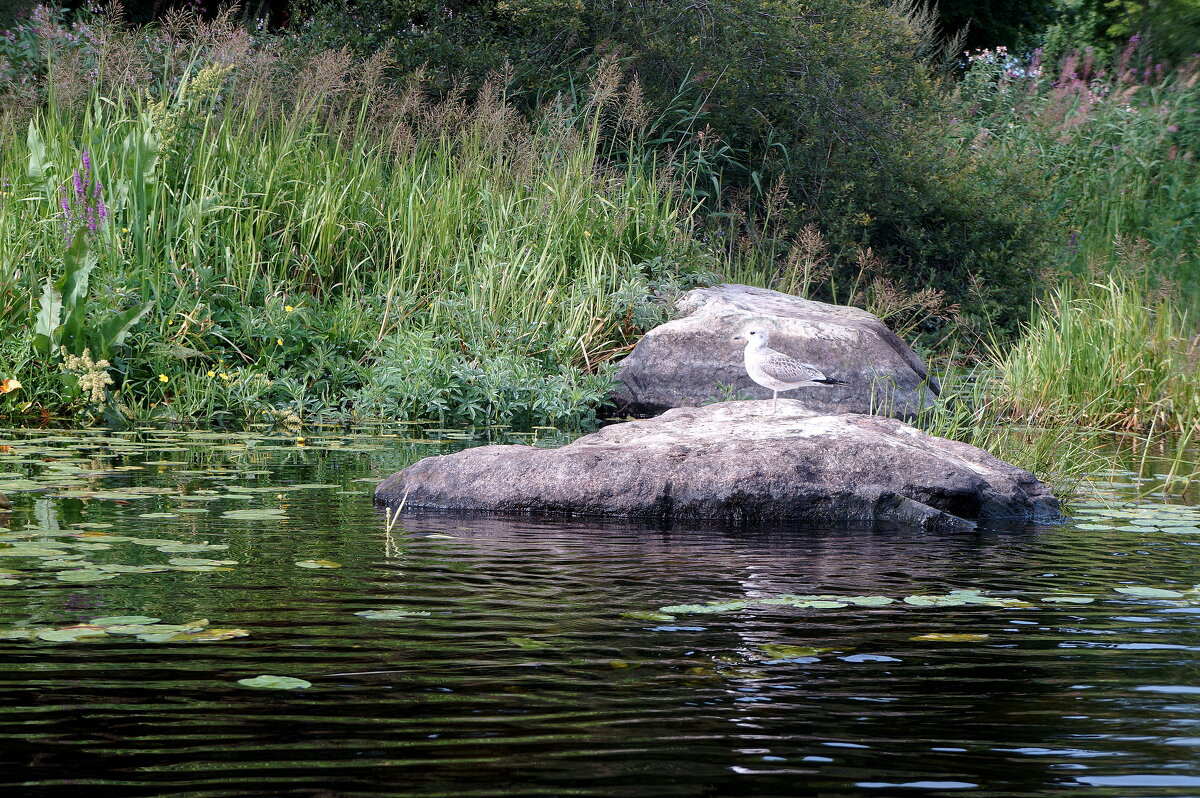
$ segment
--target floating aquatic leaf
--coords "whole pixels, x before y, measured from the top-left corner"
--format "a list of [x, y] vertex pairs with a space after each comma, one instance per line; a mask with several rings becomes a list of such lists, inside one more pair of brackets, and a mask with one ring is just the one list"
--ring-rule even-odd
[[1042, 601], [1050, 603], [1083, 604], [1093, 603], [1094, 599], [1090, 597], [1078, 596], [1057, 595], [1055, 596], [1045, 596], [1041, 598]]
[[158, 624], [153, 623], [131, 623], [127, 624], [114, 624], [105, 628], [105, 632], [110, 635], [121, 635], [138, 636], [156, 632]]
[[807, 598], [801, 597], [791, 601], [787, 605], [797, 608], [806, 609], [832, 609], [843, 608], [849, 605], [843, 601], [824, 598]]
[[914, 606], [923, 607], [931, 607], [962, 606], [970, 602], [963, 596], [945, 595], [913, 595], [903, 598], [904, 603]]
[[71, 548], [78, 550], [90, 551], [109, 550], [114, 547], [109, 543], [93, 542], [79, 542], [71, 544]]
[[218, 566], [237, 565], [238, 561], [228, 560], [217, 560], [201, 558], [191, 558], [176, 557], [168, 559], [168, 563], [175, 566]]
[[205, 542], [203, 543], [172, 543], [158, 546], [156, 550], [166, 553], [188, 553], [208, 551], [225, 550], [230, 547], [226, 544], [210, 544]]
[[81, 638], [90, 637], [102, 637], [106, 634], [103, 629], [87, 627], [69, 627], [65, 628], [41, 631], [37, 633], [37, 639], [50, 642], [73, 642]]
[[0, 549], [0, 557], [56, 557], [63, 553], [57, 549], [28, 547], [23, 547], [16, 548]]
[[637, 620], [650, 621], [674, 621], [676, 616], [660, 612], [646, 611], [630, 611], [621, 613], [621, 617]]
[[841, 600], [857, 606], [870, 607], [874, 607], [890, 605], [896, 601], [892, 598], [884, 596], [853, 596], [844, 598]]
[[55, 578], [60, 581], [78, 583], [94, 582], [103, 581], [114, 578], [116, 574], [102, 571], [95, 569], [81, 569], [79, 570], [67, 570], [61, 571], [55, 574]]
[[726, 602], [715, 602], [707, 604], [693, 604], [675, 605], [660, 607], [658, 611], [669, 614], [706, 613], [717, 613], [744, 609], [747, 605], [747, 601], [737, 600]]
[[1115, 587], [1114, 591], [1127, 595], [1145, 598], [1183, 598], [1184, 594], [1178, 591], [1172, 590], [1140, 586], [1133, 586], [1129, 587]]
[[931, 633], [911, 637], [910, 640], [919, 641], [954, 642], [976, 642], [988, 639], [990, 635], [984, 634], [977, 634], [963, 633], [959, 634], [951, 633]]
[[37, 630], [25, 629], [12, 629], [8, 630], [0, 630], [0, 640], [31, 640], [35, 638], [37, 634]]
[[89, 623], [96, 626], [105, 626], [135, 624], [151, 624], [156, 623], [162, 619], [147, 616], [137, 615], [128, 615], [124, 616], [106, 616], [92, 619]]
[[507, 637], [505, 641], [523, 649], [544, 649], [553, 647], [552, 643], [531, 638], [525, 637]]
[[214, 642], [249, 636], [250, 631], [242, 629], [225, 629], [211, 628], [193, 632], [172, 632], [159, 634], [149, 633], [138, 634], [138, 638], [146, 642], [171, 643], [202, 642]]
[[19, 580], [7, 577], [0, 577], [0, 586], [11, 586], [20, 584]]
[[1078, 529], [1091, 531], [1110, 530], [1114, 527], [1112, 524], [1078, 523], [1074, 526]]
[[92, 566], [97, 570], [112, 573], [160, 573], [169, 570], [167, 567], [160, 565], [141, 565], [109, 564], [105, 563]]
[[221, 517], [230, 519], [253, 520], [275, 520], [285, 516], [285, 511], [281, 509], [247, 509], [243, 510], [232, 510], [223, 512]]
[[153, 512], [140, 514], [136, 517], [143, 519], [170, 519], [179, 518], [178, 514], [169, 512]]
[[423, 611], [413, 611], [401, 609], [388, 609], [384, 610], [368, 610], [355, 612], [354, 614], [370, 620], [400, 620], [412, 617], [430, 616], [431, 613]]
[[835, 650], [834, 648], [773, 644], [766, 644], [758, 647], [762, 652], [774, 659], [789, 659], [814, 657]]
[[43, 559], [41, 564], [43, 567], [64, 569], [69, 568], [77, 568], [85, 566], [92, 566], [93, 564], [89, 562], [85, 562], [86, 559], [84, 555], [70, 555], [49, 559]]
[[341, 564], [328, 560], [306, 560], [302, 561], [297, 561], [295, 565], [302, 568], [313, 569], [342, 568]]
[[137, 538], [132, 537], [127, 541], [136, 545], [152, 546], [155, 547], [162, 545], [176, 544], [180, 541], [169, 539]]
[[237, 684], [256, 689], [268, 689], [283, 690], [304, 689], [312, 686], [311, 682], [301, 679], [292, 677], [268, 675], [260, 675], [259, 677], [239, 679]]

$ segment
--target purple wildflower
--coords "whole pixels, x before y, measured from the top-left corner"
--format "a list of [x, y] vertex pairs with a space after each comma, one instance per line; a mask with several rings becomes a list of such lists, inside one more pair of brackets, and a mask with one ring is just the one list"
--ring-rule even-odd
[[96, 235], [101, 224], [109, 218], [109, 213], [102, 196], [103, 187], [99, 179], [93, 173], [92, 160], [89, 151], [83, 150], [81, 157], [81, 169], [73, 171], [72, 180], [73, 195], [65, 186], [60, 192], [60, 204], [62, 211], [64, 236], [69, 243], [75, 230], [85, 226], [90, 235]]

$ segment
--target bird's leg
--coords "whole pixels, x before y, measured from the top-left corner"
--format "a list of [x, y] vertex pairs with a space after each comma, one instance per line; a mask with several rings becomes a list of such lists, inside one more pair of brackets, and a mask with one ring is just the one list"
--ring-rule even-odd
[[773, 402], [771, 414], [774, 415], [777, 409], [778, 391], [773, 391]]

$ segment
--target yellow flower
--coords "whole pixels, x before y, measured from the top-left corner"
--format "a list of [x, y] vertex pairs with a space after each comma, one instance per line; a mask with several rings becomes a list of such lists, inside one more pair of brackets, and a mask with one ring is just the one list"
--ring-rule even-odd
[[122, 229], [122, 233], [126, 233], [128, 232], [128, 228], [124, 227]]
[[278, 346], [283, 346], [283, 341], [281, 338], [277, 338], [276, 341]]
[[591, 237], [592, 233], [590, 231], [586, 230], [582, 234], [586, 237]]
[[285, 308], [284, 308], [287, 313], [291, 313], [296, 309], [292, 306], [290, 305], [285, 305]]
[[303, 436], [298, 436], [295, 440], [296, 444], [301, 446], [305, 445], [306, 440]]
[[158, 378], [159, 382], [163, 383], [167, 383], [169, 380], [169, 376], [159, 373]]
[[7, 394], [22, 387], [22, 384], [18, 380], [11, 378], [0, 380], [0, 394]]
[[230, 379], [230, 375], [224, 372], [220, 372], [219, 376], [222, 380], [226, 380], [226, 381]]
[[206, 376], [210, 378], [215, 377], [216, 373], [214, 371], [210, 370], [206, 372]]

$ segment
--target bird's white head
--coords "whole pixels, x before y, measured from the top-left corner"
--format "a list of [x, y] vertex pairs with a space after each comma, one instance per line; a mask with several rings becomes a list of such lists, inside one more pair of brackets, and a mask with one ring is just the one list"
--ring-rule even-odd
[[747, 345], [757, 348], [765, 347], [769, 339], [767, 331], [760, 327], [752, 327], [735, 336], [733, 340], [738, 341], [747, 341]]

